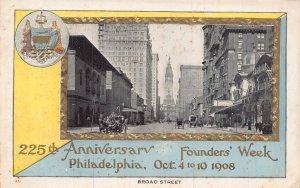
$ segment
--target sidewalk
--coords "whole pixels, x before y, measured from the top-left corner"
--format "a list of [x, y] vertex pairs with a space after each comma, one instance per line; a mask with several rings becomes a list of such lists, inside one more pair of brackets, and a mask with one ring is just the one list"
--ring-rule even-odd
[[246, 127], [233, 127], [219, 128], [215, 127], [218, 129], [222, 129], [221, 130], [230, 132], [234, 133], [247, 134], [262, 134], [262, 132], [256, 132], [254, 125], [252, 128], [251, 126], [251, 130], [248, 130], [248, 126], [244, 126]]
[[95, 125], [91, 127], [68, 127], [68, 130], [66, 131], [73, 133], [84, 133], [95, 132], [99, 132], [99, 128], [98, 125]]

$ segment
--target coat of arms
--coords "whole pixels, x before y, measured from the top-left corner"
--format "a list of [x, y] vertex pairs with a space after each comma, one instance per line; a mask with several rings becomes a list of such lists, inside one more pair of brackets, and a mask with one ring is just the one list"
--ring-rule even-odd
[[47, 11], [38, 11], [30, 14], [25, 17], [20, 24], [17, 29], [16, 36], [16, 44], [17, 50], [22, 59], [28, 63], [35, 66], [44, 67], [52, 65], [58, 61], [64, 55], [66, 51], [68, 46], [68, 42], [69, 38], [67, 29], [65, 25], [61, 19], [57, 16]]

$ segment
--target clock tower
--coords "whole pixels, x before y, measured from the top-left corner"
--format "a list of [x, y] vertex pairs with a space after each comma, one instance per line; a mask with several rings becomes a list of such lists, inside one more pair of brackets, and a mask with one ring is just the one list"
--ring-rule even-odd
[[175, 118], [175, 104], [173, 96], [173, 73], [170, 60], [170, 56], [169, 58], [165, 74], [165, 97], [163, 103], [163, 109], [165, 116], [166, 119], [169, 120], [174, 120]]

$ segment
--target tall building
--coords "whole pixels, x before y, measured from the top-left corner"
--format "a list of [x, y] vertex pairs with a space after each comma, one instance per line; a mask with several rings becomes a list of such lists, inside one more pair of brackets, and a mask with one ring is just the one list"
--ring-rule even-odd
[[152, 94], [151, 73], [152, 51], [152, 47], [150, 39], [148, 25], [146, 24], [99, 24], [98, 34], [99, 40], [99, 49], [110, 62], [116, 67], [120, 67], [123, 72], [130, 78], [133, 85], [134, 91], [140, 96], [145, 99], [145, 105], [147, 105], [145, 116], [146, 120], [150, 118], [151, 114], [151, 102]]
[[176, 115], [175, 102], [174, 103], [173, 92], [173, 71], [171, 66], [170, 57], [169, 58], [169, 59], [165, 74], [165, 97], [163, 101], [162, 110], [164, 113], [165, 119], [170, 120], [174, 120]]
[[202, 114], [194, 113], [196, 107], [195, 104], [198, 105], [199, 101], [199, 98], [202, 98], [203, 92], [203, 75], [202, 66], [192, 65], [182, 65], [181, 64], [180, 69], [179, 91], [178, 93], [177, 112], [179, 117], [184, 118], [188, 118], [190, 114], [191, 115], [200, 115]]
[[160, 121], [162, 119], [161, 114], [161, 107], [160, 100], [160, 96], [157, 96], [157, 109], [156, 107], [157, 111], [156, 119]]
[[151, 82], [152, 86], [152, 92], [151, 100], [154, 113], [154, 119], [157, 119], [157, 110], [158, 92], [158, 78], [157, 80], [158, 74], [158, 65], [159, 57], [157, 53], [153, 53], [152, 56], [152, 62], [151, 66], [152, 80]]
[[253, 26], [219, 25], [207, 25], [203, 27], [204, 35], [204, 57], [203, 66], [204, 78], [203, 83], [204, 87], [203, 94], [204, 111], [207, 121], [209, 116], [213, 117], [216, 111], [217, 111], [224, 107], [233, 105], [234, 97], [234, 92], [231, 86], [234, 85], [234, 79], [237, 74], [243, 75], [247, 75], [253, 71], [257, 62], [262, 55], [273, 50], [273, 27], [269, 26]]

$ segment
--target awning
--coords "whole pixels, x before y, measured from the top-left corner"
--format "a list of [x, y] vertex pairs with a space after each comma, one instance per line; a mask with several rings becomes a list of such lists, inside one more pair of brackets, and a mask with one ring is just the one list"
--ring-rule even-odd
[[236, 108], [241, 105], [242, 105], [241, 101], [240, 103], [237, 103], [233, 105], [223, 108], [215, 112], [215, 114], [220, 114], [235, 113], [236, 111], [239, 112], [240, 110]]
[[139, 112], [135, 109], [127, 108], [123, 108], [122, 112], [137, 112], [135, 113]]
[[215, 116], [215, 113], [213, 113], [208, 116], [213, 117]]

